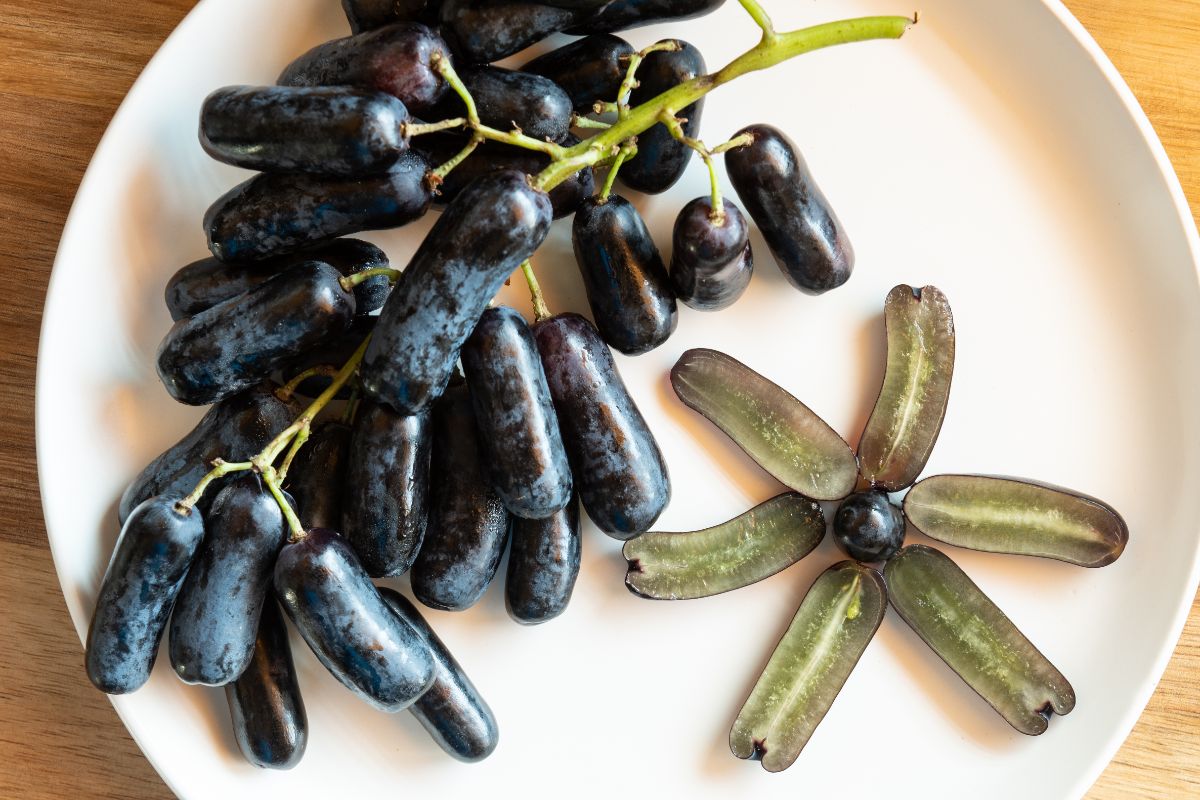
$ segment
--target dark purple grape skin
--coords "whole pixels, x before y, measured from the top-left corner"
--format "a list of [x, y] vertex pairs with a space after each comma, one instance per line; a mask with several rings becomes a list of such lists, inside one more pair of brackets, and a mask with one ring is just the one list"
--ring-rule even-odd
[[[168, 282], [164, 294], [165, 302], [174, 322], [183, 319], [257, 287], [277, 274], [307, 261], [324, 261], [346, 276], [369, 269], [390, 266], [387, 257], [378, 247], [362, 240], [347, 238], [339, 239], [298, 252], [245, 265], [226, 264], [211, 256], [191, 263], [179, 269]], [[376, 276], [355, 286], [356, 314], [361, 317], [379, 309], [390, 291], [390, 283], [386, 276]]]
[[173, 398], [189, 405], [212, 404], [257, 384], [304, 351], [345, 333], [355, 314], [355, 297], [340, 285], [341, 273], [323, 262], [308, 262], [278, 275], [250, 292], [223, 302], [192, 317], [176, 322], [159, 346], [156, 363], [159, 377]]
[[[570, 97], [554, 81], [540, 75], [490, 66], [467, 67], [458, 70], [459, 75], [475, 102], [480, 119], [485, 125], [506, 131], [517, 128], [532, 138], [554, 142], [562, 141], [570, 132], [573, 108]], [[449, 119], [466, 115], [464, 105], [456, 94], [451, 93], [446, 95], [430, 115], [434, 119]]]
[[202, 104], [199, 135], [202, 148], [217, 161], [248, 169], [281, 172], [300, 172], [338, 176], [353, 176], [386, 171], [409, 146], [404, 126], [409, 120], [409, 112], [400, 99], [386, 93], [349, 87], [228, 86], [211, 93]]
[[471, 763], [482, 760], [492, 753], [498, 744], [499, 732], [494, 714], [462, 668], [414, 605], [399, 593], [389, 588], [382, 588], [379, 593], [394, 613], [421, 633], [429, 643], [435, 663], [435, 676], [433, 684], [409, 709], [438, 745], [448, 754], [460, 761]]
[[[221, 458], [234, 462], [248, 460], [259, 452], [301, 413], [297, 404], [280, 400], [274, 393], [274, 385], [263, 384], [222, 401], [210, 408], [197, 425], [179, 441], [158, 456], [133, 479], [122, 495], [118, 508], [119, 522], [124, 523], [137, 505], [156, 495], [186, 496], [209, 470], [214, 459]], [[210, 486], [197, 505], [202, 511], [207, 509], [223, 483], [230, 479], [224, 478]]]
[[845, 553], [857, 561], [871, 563], [887, 561], [899, 551], [905, 542], [906, 522], [903, 510], [891, 502], [886, 492], [875, 490], [869, 490], [850, 495], [840, 503], [833, 519], [833, 529], [834, 539]]
[[286, 770], [298, 765], [305, 751], [308, 735], [307, 718], [291, 654], [286, 625], [275, 599], [271, 595], [264, 603], [250, 664], [237, 680], [225, 686], [235, 740], [239, 749], [249, 763], [262, 768]]
[[430, 473], [429, 519], [424, 539], [410, 574], [413, 593], [420, 602], [432, 608], [448, 611], [461, 611], [471, 607], [481, 599], [494, 578], [509, 538], [510, 516], [485, 474], [470, 391], [465, 384], [452, 384], [434, 406], [432, 414], [432, 451]]
[[360, 369], [360, 380], [366, 395], [408, 415], [426, 410], [447, 384], [461, 348], [481, 314], [514, 270], [538, 248], [548, 233], [553, 216], [548, 194], [531, 186], [525, 173], [507, 170], [480, 176], [461, 192], [442, 214], [417, 250], [385, 304]]
[[471, 391], [483, 460], [492, 485], [509, 512], [521, 518], [545, 518], [562, 509], [571, 498], [573, 485], [569, 464], [552, 400], [533, 335], [524, 318], [512, 308], [500, 306], [486, 309], [460, 354]]
[[[502, 170], [516, 170], [534, 177], [550, 164], [549, 155], [493, 142], [485, 142], [451, 172], [438, 187], [438, 194], [434, 199], [435, 203], [450, 203], [464, 188], [481, 175]], [[583, 202], [592, 195], [595, 189], [594, 174], [590, 167], [576, 173], [549, 191], [553, 219], [559, 219], [574, 214]], [[456, 134], [424, 135], [413, 143], [431, 165], [440, 165], [456, 155], [467, 143], [466, 138]], [[560, 143], [568, 148], [580, 141], [571, 134]]]
[[545, 76], [560, 86], [570, 98], [574, 110], [579, 113], [591, 112], [596, 100], [611, 102], [615, 100], [628, 68], [628, 60], [635, 52], [634, 48], [624, 40], [608, 34], [597, 34], [575, 41], [535, 58], [521, 67], [521, 71]]
[[436, 6], [440, 0], [342, 0], [342, 6], [354, 34], [376, 29], [399, 22], [425, 21], [431, 5]]
[[279, 76], [277, 83], [283, 86], [351, 86], [384, 92], [398, 98], [414, 114], [425, 115], [449, 88], [433, 64], [435, 54], [450, 56], [447, 44], [432, 28], [413, 22], [400, 22], [366, 32], [326, 42], [313, 48], [290, 63]]
[[399, 575], [409, 570], [422, 544], [428, 523], [430, 449], [431, 437], [429, 414], [402, 416], [383, 405], [365, 402], [359, 409], [353, 430], [343, 483], [342, 524], [347, 537], [370, 576], [376, 578]]
[[683, 20], [697, 17], [710, 13], [724, 4], [725, 0], [614, 0], [581, 24], [567, 31], [577, 35], [614, 32], [642, 26], [665, 20]]
[[582, 316], [568, 312], [537, 323], [533, 328], [581, 501], [591, 520], [604, 532], [617, 539], [628, 540], [649, 529], [667, 505], [671, 494], [667, 467], [657, 443], [622, 380], [610, 352], [594, 326]]
[[235, 478], [219, 492], [205, 518], [206, 532], [175, 603], [170, 623], [169, 648], [171, 662], [177, 676], [186, 683], [221, 686], [236, 680], [252, 660], [262, 606], [270, 588], [273, 565], [286, 537], [284, 518], [278, 504], [256, 473], [245, 473]]
[[169, 615], [204, 534], [204, 520], [201, 512], [194, 508], [182, 513], [175, 505], [183, 495], [161, 495], [150, 498], [133, 509], [123, 527], [100, 586], [88, 633], [85, 660], [88, 677], [96, 687], [109, 694], [125, 694], [140, 688], [149, 678]]
[[[675, 138], [663, 124], [659, 123], [637, 137], [638, 154], [622, 166], [619, 176], [623, 184], [640, 192], [654, 194], [666, 191], [681, 178], [692, 158], [692, 149]], [[656, 51], [647, 56], [636, 73], [639, 86], [631, 92], [630, 103], [635, 106], [647, 101], [680, 84], [706, 73], [705, 59], [696, 47], [681, 40], [674, 40], [682, 48], [677, 51]], [[704, 100], [701, 99], [679, 111], [676, 116], [681, 119], [684, 133], [690, 137], [699, 137]]]
[[692, 308], [704, 311], [715, 311], [729, 307], [741, 296], [749, 284], [753, 271], [753, 256], [746, 219], [736, 205], [723, 198], [724, 219], [719, 223], [712, 220], [712, 199], [706, 196], [692, 200], [678, 213], [673, 230], [673, 250], [669, 270], [672, 288], [677, 299]]
[[846, 233], [794, 144], [783, 132], [769, 125], [760, 124], [746, 127], [736, 135], [749, 134], [753, 139], [752, 144], [727, 151], [725, 161], [729, 178], [748, 213], [759, 228], [783, 274], [795, 288], [810, 294], [819, 294], [844, 284], [850, 277], [854, 264], [854, 252]]
[[[282, 375], [284, 382], [290, 381], [301, 373], [313, 367], [324, 366], [339, 368], [349, 360], [365, 338], [372, 333], [378, 320], [377, 316], [357, 316], [344, 334], [321, 345], [306, 351], [283, 368]], [[306, 398], [314, 399], [330, 385], [332, 379], [325, 375], [315, 375], [305, 379], [295, 389], [296, 394]], [[350, 395], [350, 387], [344, 385], [334, 397], [345, 400]]]
[[307, 248], [360, 231], [399, 228], [425, 215], [433, 198], [425, 179], [429, 166], [422, 157], [411, 151], [406, 151], [386, 173], [356, 177], [331, 177], [300, 174], [262, 173], [232, 188], [209, 207], [202, 222], [209, 248], [216, 258], [225, 262], [255, 262]]
[[343, 479], [347, 466], [352, 429], [349, 425], [336, 421], [328, 421], [315, 428], [308, 441], [297, 455], [289, 472], [289, 490], [295, 498], [299, 519], [305, 528], [335, 528], [341, 525], [342, 509]]
[[516, 53], [556, 32], [562, 31], [585, 20], [592, 12], [585, 9], [560, 8], [545, 4], [515, 0], [443, 0], [439, 18], [446, 36], [460, 60], [465, 63], [486, 64], [505, 58]]
[[286, 613], [319, 660], [341, 683], [372, 706], [391, 713], [407, 708], [431, 687], [435, 676], [435, 662], [429, 643], [419, 631], [391, 611], [368, 576], [350, 544], [332, 530], [312, 528], [301, 540], [284, 545], [274, 568], [274, 587]]
[[574, 254], [582, 276], [593, 318], [604, 342], [627, 355], [646, 353], [664, 343], [677, 328], [678, 314], [670, 279], [659, 252], [640, 214], [634, 205], [622, 197], [613, 194], [606, 201], [590, 197], [575, 214], [572, 231]]
[[532, 520], [518, 518], [514, 520], [506, 581], [506, 607], [510, 617], [521, 624], [532, 625], [544, 623], [562, 614], [569, 603], [580, 567], [581, 557], [581, 542], [578, 500], [573, 496], [565, 507], [548, 518]]

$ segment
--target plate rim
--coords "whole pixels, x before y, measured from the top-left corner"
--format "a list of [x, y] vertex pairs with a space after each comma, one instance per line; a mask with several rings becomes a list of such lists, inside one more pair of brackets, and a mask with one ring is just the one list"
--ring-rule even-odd
[[[64, 272], [59, 266], [68, 232], [78, 225], [82, 197], [92, 195], [98, 157], [112, 147], [114, 124], [147, 83], [147, 73], [161, 53], [177, 39], [186, 36], [199, 12], [212, 4], [207, 0], [198, 0], [148, 58], [113, 113], [87, 164], [63, 224], [43, 302], [35, 377], [34, 433], [39, 495], [43, 521], [60, 594], [66, 603], [60, 555], [47, 518], [47, 480], [41, 455], [49, 447], [41, 422], [51, 416], [42, 388], [45, 368], [42, 358], [51, 316], [50, 300]], [[1096, 39], [1061, 0], [1025, 0], [1043, 7], [1080, 47], [1118, 99], [1126, 115], [1134, 123], [1169, 194], [1191, 258], [1194, 274], [1200, 280], [1200, 232], [1179, 178], [1163, 144], [1136, 95]], [[1200, 546], [1194, 550], [1186, 584], [1190, 591], [1180, 598], [1168, 626], [1170, 647], [1161, 648], [1148, 675], [1140, 683], [1133, 703], [1072, 787], [1071, 796], [1082, 797], [1107, 768], [1140, 719], [1176, 651], [1200, 584]], [[144, 745], [127, 715], [120, 695], [106, 695], [123, 726], [162, 781], [177, 797], [187, 796]], [[87, 636], [67, 605], [67, 609], [82, 644]]]

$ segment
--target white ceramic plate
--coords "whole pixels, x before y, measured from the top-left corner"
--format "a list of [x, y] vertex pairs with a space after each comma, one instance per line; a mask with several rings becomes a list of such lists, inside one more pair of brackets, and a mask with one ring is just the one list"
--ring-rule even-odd
[[[714, 143], [753, 121], [775, 122], [797, 139], [854, 241], [859, 265], [849, 285], [820, 298], [788, 289], [757, 234], [758, 273], [747, 295], [731, 311], [711, 316], [684, 310], [678, 332], [663, 348], [619, 365], [664, 449], [674, 479], [674, 499], [659, 527], [680, 530], [719, 522], [776, 493], [780, 488], [672, 395], [665, 374], [681, 352], [696, 345], [725, 349], [793, 391], [855, 442], [883, 373], [882, 297], [894, 283], [937, 284], [952, 300], [960, 333], [954, 391], [940, 442], [926, 472], [977, 471], [1042, 478], [1106, 498], [1125, 515], [1132, 534], [1126, 555], [1112, 567], [1092, 572], [1052, 562], [952, 551], [954, 557], [1076, 685], [1079, 707], [1038, 739], [1015, 734], [891, 614], [796, 766], [774, 777], [729, 755], [725, 739], [732, 719], [812, 579], [840, 556], [829, 540], [801, 564], [753, 587], [715, 599], [675, 604], [642, 602], [625, 591], [618, 544], [588, 529], [583, 570], [569, 614], [541, 628], [521, 629], [506, 618], [499, 584], [475, 610], [428, 616], [492, 704], [502, 727], [501, 747], [486, 763], [466, 768], [445, 758], [409, 716], [377, 714], [339, 687], [295, 641], [312, 736], [302, 766], [281, 775], [244, 764], [231, 741], [223, 691], [184, 688], [162, 658], [148, 687], [113, 702], [135, 738], [172, 789], [185, 798], [391, 796], [450, 797], [494, 791], [609, 798], [643, 790], [690, 798], [745, 796], [1056, 798], [1081, 796], [1126, 736], [1165, 666], [1196, 588], [1200, 485], [1200, 321], [1195, 230], [1164, 152], [1127, 88], [1083, 28], [1054, 0], [923, 0], [923, 21], [903, 40], [822, 51], [717, 91], [708, 101], [703, 132]], [[169, 324], [160, 291], [173, 269], [205, 253], [199, 220], [208, 203], [242, 176], [205, 158], [195, 138], [197, 111], [204, 94], [223, 84], [269, 82], [293, 55], [346, 29], [334, 0], [203, 0], [155, 56], [119, 110], [92, 161], [63, 236], [46, 305], [37, 388], [39, 466], [47, 528], [67, 603], [81, 637], [117, 530], [114, 504], [130, 476], [193, 424], [201, 412], [171, 402], [153, 374], [153, 352]], [[695, 42], [715, 67], [756, 41], [756, 30], [734, 1], [709, 18], [632, 32], [639, 46], [670, 32]], [[560, 222], [537, 262], [554, 309], [586, 310], [569, 247], [569, 225]], [[903, 0], [771, 1], [781, 30], [845, 16], [910, 12]], [[697, 164], [670, 194], [638, 201], [664, 248], [676, 209], [706, 189], [704, 170]], [[404, 231], [370, 236], [403, 265], [429, 220]], [[526, 310], [529, 301], [514, 287], [504, 298]]]

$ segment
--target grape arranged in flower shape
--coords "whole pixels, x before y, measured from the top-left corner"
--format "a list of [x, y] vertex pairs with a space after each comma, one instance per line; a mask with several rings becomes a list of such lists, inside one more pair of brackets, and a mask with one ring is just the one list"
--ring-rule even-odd
[[[686, 351], [672, 371], [672, 383], [680, 399], [722, 429], [759, 464], [795, 492], [779, 496], [722, 525], [689, 533], [651, 532], [626, 543], [627, 585], [634, 594], [651, 599], [683, 599], [710, 596], [761, 581], [807, 556], [824, 536], [826, 524], [816, 500], [841, 500], [833, 524], [836, 540], [852, 559], [831, 566], [815, 580], [733, 724], [728, 743], [736, 757], [760, 760], [768, 771], [781, 771], [795, 762], [883, 620], [888, 603], [934, 651], [1015, 729], [1030, 736], [1045, 732], [1052, 714], [1069, 714], [1076, 702], [1071, 684], [949, 557], [931, 546], [903, 543], [905, 521], [934, 540], [971, 549], [1051, 558], [1086, 567], [1105, 566], [1120, 557], [1129, 536], [1126, 524], [1111, 506], [1076, 492], [1025, 480], [973, 475], [938, 475], [916, 482], [937, 440], [949, 396], [955, 351], [954, 317], [944, 294], [936, 288], [899, 285], [886, 298], [887, 364], [882, 387], [855, 454], [829, 426], [785, 390], [726, 355], [710, 350]], [[907, 490], [901, 508], [887, 494]], [[855, 493], [858, 480], [869, 487]]]

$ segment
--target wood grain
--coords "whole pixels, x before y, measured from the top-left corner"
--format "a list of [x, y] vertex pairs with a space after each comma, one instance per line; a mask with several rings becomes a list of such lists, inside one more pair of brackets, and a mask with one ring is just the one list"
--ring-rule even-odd
[[[84, 676], [81, 651], [58, 589], [40, 515], [33, 440], [33, 387], [41, 304], [59, 235], [78, 182], [110, 117], [145, 62], [192, 5], [188, 0], [148, 0], [90, 3], [79, 0], [45, 0], [35, 3], [0, 0], [0, 152], [5, 154], [0, 183], [0, 272], [9, 295], [0, 306], [0, 569], [0, 780], [0, 797], [38, 800], [67, 797], [145, 800], [171, 795], [129, 738], [106, 699], [91, 688]], [[1200, 4], [1194, 0], [1068, 0], [1067, 4], [1105, 48], [1146, 109], [1180, 174], [1194, 213], [1200, 209]], [[1179, 647], [1158, 690], [1134, 732], [1088, 796], [1092, 800], [1200, 797], [1200, 604], [1196, 604]]]

